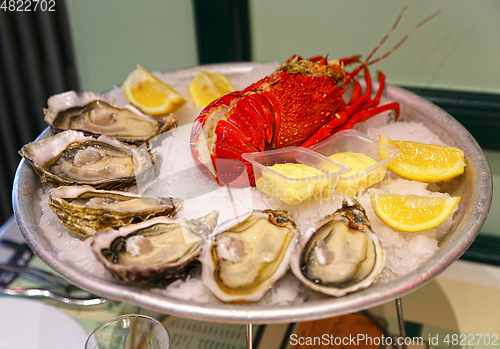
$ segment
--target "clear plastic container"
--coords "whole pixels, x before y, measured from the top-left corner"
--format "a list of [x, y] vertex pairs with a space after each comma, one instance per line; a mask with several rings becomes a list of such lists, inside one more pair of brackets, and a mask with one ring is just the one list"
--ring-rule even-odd
[[[257, 188], [263, 192], [276, 198], [289, 205], [294, 205], [309, 200], [319, 200], [324, 199], [330, 196], [341, 174], [350, 172], [351, 168], [339, 162], [327, 158], [307, 148], [295, 147], [290, 147], [282, 149], [255, 153], [246, 153], [241, 156], [252, 164]], [[294, 178], [286, 176], [270, 167], [277, 164], [296, 164], [309, 166], [321, 171], [323, 175], [310, 176], [303, 178]], [[297, 171], [304, 171], [303, 174], [307, 173], [307, 169], [300, 166], [295, 166], [299, 168]]]
[[[356, 173], [352, 174], [347, 173], [341, 176], [335, 188], [347, 195], [353, 196], [361, 190], [369, 187], [381, 181], [385, 176], [388, 164], [392, 160], [398, 155], [400, 151], [397, 147], [387, 144], [380, 144], [361, 132], [353, 130], [345, 130], [328, 138], [312, 147], [310, 149], [323, 155], [328, 157], [334, 154], [350, 152], [363, 154], [376, 161], [376, 163]], [[383, 149], [386, 154], [390, 154], [386, 158], [382, 160], [379, 154], [379, 147]]]

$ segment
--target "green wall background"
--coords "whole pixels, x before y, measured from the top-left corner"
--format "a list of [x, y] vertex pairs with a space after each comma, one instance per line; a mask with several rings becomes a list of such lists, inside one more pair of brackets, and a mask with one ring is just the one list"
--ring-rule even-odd
[[162, 71], [197, 65], [197, 55], [192, 1], [173, 0], [67, 0], [70, 23], [79, 76], [82, 90], [101, 92], [124, 81], [130, 72], [139, 64], [150, 71]]
[[[391, 27], [404, 5], [409, 5], [397, 29], [382, 47], [380, 53], [385, 52], [397, 42], [416, 24], [451, 1], [436, 0], [384, 0], [368, 1], [364, 0], [334, 1], [268, 0], [264, 1], [254, 0], [251, 7], [251, 19], [254, 60], [261, 61], [276, 60], [283, 61], [294, 53], [306, 57], [329, 54], [330, 59], [360, 54], [366, 57]], [[500, 57], [500, 0], [456, 0], [442, 13], [413, 34], [400, 48], [384, 61], [376, 64], [372, 69], [385, 71], [389, 83], [401, 85], [458, 90], [500, 92], [500, 65], [498, 61]]]
[[[198, 64], [193, 9], [191, 0], [67, 0], [78, 67], [82, 90], [102, 91], [113, 85], [122, 83], [128, 74], [139, 64], [152, 71], [162, 71], [191, 66]], [[418, 22], [450, 2], [437, 0], [250, 0], [253, 61], [283, 61], [295, 53], [305, 57], [329, 54], [329, 58], [339, 58], [356, 54], [367, 55], [389, 29], [403, 7], [409, 5], [398, 28], [380, 51], [385, 52]], [[386, 72], [388, 82], [402, 85], [459, 90], [500, 93], [500, 65], [498, 61], [500, 57], [500, 0], [456, 0], [441, 14], [416, 32], [391, 56], [372, 68]]]

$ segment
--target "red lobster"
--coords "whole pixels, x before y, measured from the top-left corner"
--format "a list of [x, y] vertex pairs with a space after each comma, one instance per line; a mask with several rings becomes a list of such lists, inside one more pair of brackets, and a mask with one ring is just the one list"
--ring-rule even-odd
[[[358, 56], [328, 62], [326, 57], [321, 56], [305, 59], [299, 56], [293, 56], [275, 72], [242, 90], [228, 94], [210, 103], [200, 114], [195, 121], [191, 133], [191, 149], [193, 158], [199, 169], [207, 176], [216, 180], [219, 185], [228, 184], [232, 186], [248, 186], [248, 179], [245, 184], [237, 180], [243, 169], [242, 162], [246, 165], [250, 185], [255, 185], [251, 164], [242, 159], [241, 154], [300, 145], [304, 147], [309, 147], [342, 130], [351, 128], [357, 123], [362, 122], [384, 111], [393, 110], [397, 117], [399, 113], [399, 103], [393, 102], [379, 107], [379, 102], [385, 86], [385, 75], [378, 71], [379, 89], [373, 98], [370, 72], [368, 66], [386, 57], [402, 44], [413, 31], [444, 10], [439, 10], [418, 24], [391, 50], [377, 59], [370, 60], [375, 52], [389, 36], [398, 23], [406, 7], [400, 14], [390, 31], [364, 61], [350, 73], [345, 71], [344, 66], [360, 61]], [[363, 94], [360, 84], [354, 79], [362, 69], [365, 73], [366, 88]], [[354, 84], [350, 100], [346, 103], [342, 98], [351, 80]], [[233, 159], [228, 161], [223, 161], [219, 159]], [[239, 169], [234, 163], [240, 163]]]

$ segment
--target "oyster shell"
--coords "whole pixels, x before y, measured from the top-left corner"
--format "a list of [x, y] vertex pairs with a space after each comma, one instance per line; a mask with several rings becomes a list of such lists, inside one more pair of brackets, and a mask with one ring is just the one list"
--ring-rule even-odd
[[303, 284], [312, 289], [329, 295], [339, 297], [366, 288], [377, 280], [385, 266], [385, 253], [380, 242], [372, 230], [364, 209], [355, 199], [345, 199], [341, 209], [323, 219], [306, 232], [298, 244], [291, 261], [291, 268], [293, 273]]
[[172, 198], [150, 198], [126, 192], [116, 191], [97, 190], [90, 186], [63, 186], [49, 190], [49, 205], [66, 227], [71, 230], [86, 238], [92, 236], [95, 232], [139, 222], [155, 216], [161, 216], [174, 217], [181, 206], [181, 200]]
[[27, 144], [19, 152], [31, 165], [44, 182], [48, 181], [57, 185], [67, 185], [84, 184], [93, 186], [99, 189], [123, 188], [135, 184], [136, 176], [149, 176], [154, 174], [151, 157], [147, 150], [128, 145], [108, 136], [103, 135], [96, 139], [79, 131], [69, 130], [57, 134], [44, 140]]
[[294, 248], [296, 236], [298, 232], [294, 223], [286, 211], [278, 211], [268, 210], [260, 211], [256, 210], [240, 217], [227, 221], [217, 228], [216, 232], [202, 243], [202, 251], [200, 258], [202, 265], [202, 281], [216, 297], [225, 302], [252, 302], [260, 300], [275, 282], [285, 274], [289, 266], [289, 261]]
[[98, 232], [92, 237], [91, 248], [97, 259], [119, 280], [147, 283], [163, 282], [173, 278], [185, 277], [188, 271], [188, 267], [195, 263], [201, 250], [200, 242], [214, 230], [218, 215], [218, 211], [214, 211], [208, 215], [195, 220], [176, 220], [166, 217], [155, 217], [140, 223], [134, 224], [117, 229], [110, 229]]
[[81, 92], [70, 91], [52, 96], [48, 100], [48, 109], [44, 109], [45, 120], [55, 132], [71, 129], [80, 131], [97, 136], [104, 134], [125, 142], [140, 144], [176, 126], [177, 121], [174, 115], [170, 114], [159, 121], [148, 115], [143, 113], [132, 105], [121, 107], [114, 106], [112, 102], [104, 96], [89, 92]]

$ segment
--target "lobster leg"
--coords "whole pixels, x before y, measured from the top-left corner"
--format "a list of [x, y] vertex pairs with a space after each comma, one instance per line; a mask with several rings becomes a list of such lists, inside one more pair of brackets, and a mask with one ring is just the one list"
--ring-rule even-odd
[[308, 60], [311, 62], [319, 62], [319, 65], [328, 65], [328, 55], [324, 56], [326, 57], [321, 56], [317, 56], [309, 58]]
[[[365, 94], [367, 98], [367, 105], [371, 103], [371, 98], [372, 88], [371, 77], [369, 69], [365, 65], [365, 73], [366, 89]], [[354, 86], [352, 94], [349, 102], [348, 105], [352, 105], [359, 99], [362, 94], [362, 91], [361, 86], [357, 80], [353, 81]], [[374, 105], [375, 107], [378, 103]]]
[[363, 70], [364, 65], [361, 65], [357, 67], [349, 74], [347, 74], [345, 79], [344, 84], [346, 85], [351, 82], [351, 81], [354, 77], [358, 75], [361, 70], [362, 68]]
[[382, 94], [385, 87], [385, 76], [381, 71], [377, 71], [379, 83], [379, 88], [376, 95], [374, 99], [367, 103], [367, 108], [372, 108], [378, 106], [379, 102], [380, 104], [380, 99]]
[[331, 135], [333, 130], [345, 123], [351, 116], [362, 105], [367, 101], [366, 95], [362, 95], [352, 106], [343, 113], [339, 114], [335, 118], [331, 120], [320, 128], [309, 138], [300, 146], [302, 147], [310, 147], [316, 144]]
[[343, 64], [344, 66], [347, 65], [354, 63], [356, 63], [360, 61], [360, 55], [358, 55], [354, 56], [345, 58], [339, 60], [339, 63]]
[[376, 115], [389, 110], [394, 110], [396, 116], [396, 120], [399, 116], [400, 112], [400, 106], [398, 102], [394, 102], [368, 110], [362, 110], [355, 114], [348, 120], [340, 126], [336, 128], [332, 131], [332, 134], [337, 133], [343, 130], [350, 129], [356, 124], [367, 120]]
[[364, 70], [366, 86], [366, 90], [365, 94], [370, 102], [371, 99], [372, 89], [372, 85], [370, 72], [367, 66], [365, 66]]
[[343, 113], [339, 114], [340, 117], [332, 120], [319, 129], [307, 140], [300, 147], [311, 147], [331, 135], [346, 129], [351, 129], [357, 123], [365, 121], [378, 114], [388, 110], [394, 110], [396, 114], [396, 119], [399, 117], [400, 107], [397, 102], [391, 103], [378, 107], [383, 90], [385, 86], [385, 75], [378, 71], [378, 77], [380, 82], [378, 91], [374, 99], [370, 99], [371, 95], [372, 86], [370, 73], [368, 67], [364, 66], [366, 85], [367, 87], [364, 95], [358, 96], [362, 93], [359, 83], [355, 82], [355, 86], [349, 103], [350, 107]]
[[354, 84], [353, 91], [350, 98], [348, 105], [351, 106], [361, 97], [362, 93], [361, 85], [356, 81], [354, 81]]

